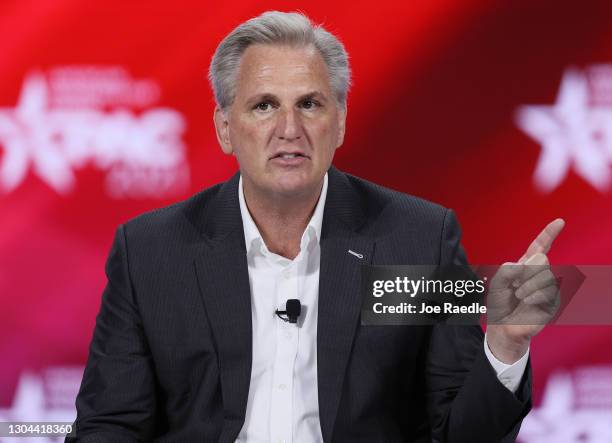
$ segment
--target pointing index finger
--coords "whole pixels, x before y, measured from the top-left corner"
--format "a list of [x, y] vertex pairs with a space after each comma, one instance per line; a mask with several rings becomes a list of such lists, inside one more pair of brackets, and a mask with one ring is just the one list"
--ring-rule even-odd
[[548, 224], [533, 241], [519, 261], [519, 263], [523, 263], [533, 255], [540, 252], [546, 254], [550, 249], [553, 242], [565, 225], [565, 220], [558, 218]]

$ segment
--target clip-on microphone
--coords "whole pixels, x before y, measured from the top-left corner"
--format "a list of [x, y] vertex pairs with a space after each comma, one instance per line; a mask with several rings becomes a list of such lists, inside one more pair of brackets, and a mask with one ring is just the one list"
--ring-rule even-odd
[[[275, 312], [278, 317], [282, 320], [286, 322], [294, 323], [295, 324], [301, 313], [301, 302], [297, 299], [289, 299], [286, 303], [286, 311], [279, 311], [278, 308]], [[282, 317], [281, 315], [286, 315], [287, 318]]]

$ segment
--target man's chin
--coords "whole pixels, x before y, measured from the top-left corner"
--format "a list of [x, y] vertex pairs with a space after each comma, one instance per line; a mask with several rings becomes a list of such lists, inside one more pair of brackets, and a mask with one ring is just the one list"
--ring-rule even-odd
[[294, 198], [298, 196], [306, 196], [320, 191], [319, 182], [311, 177], [297, 177], [299, 176], [290, 177], [284, 176], [273, 182], [271, 188], [276, 195], [281, 196], [292, 197]]
[[290, 183], [286, 184], [277, 184], [274, 188], [274, 193], [279, 196], [294, 198], [300, 196], [307, 195], [313, 192], [314, 187], [310, 184], [300, 183]]

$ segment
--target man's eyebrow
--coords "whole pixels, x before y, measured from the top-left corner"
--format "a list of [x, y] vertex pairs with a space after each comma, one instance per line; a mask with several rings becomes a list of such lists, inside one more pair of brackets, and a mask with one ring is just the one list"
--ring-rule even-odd
[[[257, 94], [247, 100], [247, 105], [254, 105], [261, 102], [266, 102], [279, 103], [279, 100], [277, 96], [271, 93], [260, 93], [262, 94]], [[316, 99], [325, 103], [327, 100], [326, 96], [320, 91], [316, 90], [305, 93], [299, 96], [296, 101], [298, 103], [305, 101], [305, 100]]]
[[270, 93], [264, 93], [260, 94], [257, 94], [249, 99], [247, 101], [248, 104], [254, 104], [262, 102], [269, 102], [278, 103], [278, 98], [274, 95]]
[[307, 93], [300, 96], [297, 101], [299, 102], [311, 99], [315, 99], [315, 98], [322, 101], [326, 101], [326, 96], [322, 92], [318, 91], [315, 90]]

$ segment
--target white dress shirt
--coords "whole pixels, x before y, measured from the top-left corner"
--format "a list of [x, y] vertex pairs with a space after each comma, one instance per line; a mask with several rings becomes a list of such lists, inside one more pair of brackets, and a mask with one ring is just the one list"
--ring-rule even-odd
[[[299, 442], [322, 442], [322, 437], [319, 419], [317, 372], [317, 333], [320, 250], [319, 244], [328, 179], [326, 173], [317, 206], [301, 238], [300, 251], [293, 261], [269, 251], [248, 210], [244, 197], [242, 177], [239, 184], [239, 201], [244, 230], [251, 293], [253, 341], [251, 377], [245, 422], [237, 440], [239, 442], [259, 443], [278, 442], [291, 443], [299, 436]], [[287, 299], [299, 299], [302, 306], [302, 311], [297, 324], [286, 323], [276, 316], [275, 309], [284, 310]]]
[[[239, 184], [239, 201], [244, 230], [251, 295], [252, 317], [252, 368], [245, 421], [236, 441], [242, 443], [294, 443], [323, 442], [319, 418], [317, 371], [317, 332], [321, 229], [329, 179], [326, 173], [317, 206], [301, 238], [300, 251], [293, 261], [269, 251], [247, 207], [244, 196], [242, 177]], [[496, 360], [484, 340], [485, 352], [500, 380], [510, 391], [515, 392], [526, 366], [528, 353], [512, 366]], [[302, 310], [297, 325], [282, 321], [275, 313], [275, 309], [284, 310], [287, 299], [300, 299]]]

